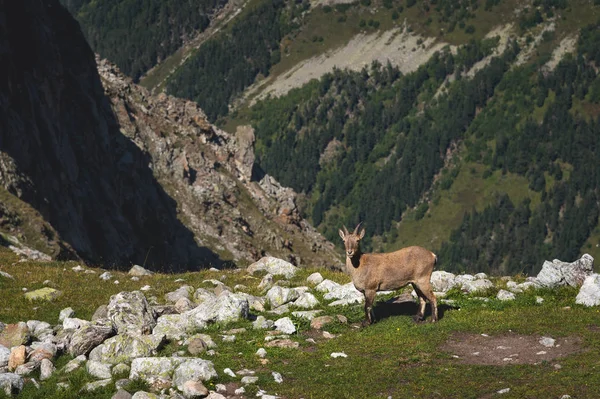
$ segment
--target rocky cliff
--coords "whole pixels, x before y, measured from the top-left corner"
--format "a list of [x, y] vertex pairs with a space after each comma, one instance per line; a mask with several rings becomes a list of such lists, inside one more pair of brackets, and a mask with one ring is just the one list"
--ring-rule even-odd
[[[123, 77], [114, 67], [104, 62], [99, 63], [99, 76], [95, 58], [75, 21], [57, 1], [28, 0], [20, 2], [3, 2], [0, 11], [0, 48], [4, 72], [0, 80], [0, 177], [3, 205], [13, 204], [0, 214], [0, 229], [18, 236], [25, 242], [44, 241], [36, 247], [58, 257], [80, 257], [92, 263], [126, 268], [130, 263], [144, 263], [154, 269], [179, 270], [223, 264], [226, 260], [243, 263], [267, 253], [287, 258], [297, 263], [331, 265], [338, 262], [332, 246], [298, 216], [293, 192], [282, 188], [268, 176], [257, 182], [251, 181], [253, 164], [253, 131], [241, 129], [236, 138], [211, 126], [196, 104], [164, 96], [155, 98]], [[22, 225], [9, 222], [7, 214], [26, 219], [31, 208], [40, 221], [40, 227], [25, 235]]]

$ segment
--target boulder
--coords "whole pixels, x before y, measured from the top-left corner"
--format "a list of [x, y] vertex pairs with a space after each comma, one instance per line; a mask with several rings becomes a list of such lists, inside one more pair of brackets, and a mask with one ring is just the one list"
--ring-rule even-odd
[[129, 379], [133, 380], [138, 379], [151, 383], [156, 379], [159, 378], [170, 380], [176, 367], [177, 367], [186, 360], [184, 358], [174, 357], [140, 357], [133, 359], [131, 365], [131, 369]]
[[124, 362], [128, 362], [135, 358], [153, 356], [156, 352], [163, 342], [164, 336], [149, 335], [145, 336], [126, 334], [120, 334], [108, 339], [103, 343], [92, 350], [89, 355], [88, 359], [110, 364], [116, 364]]
[[501, 289], [497, 294], [497, 299], [498, 299], [502, 301], [515, 300], [516, 297], [515, 294], [509, 291]]
[[213, 378], [217, 378], [218, 376], [213, 364], [211, 361], [196, 358], [192, 359], [186, 360], [177, 366], [173, 374], [173, 383], [179, 390], [183, 390], [183, 385], [188, 381], [207, 381]]
[[28, 292], [25, 293], [25, 296], [28, 300], [33, 301], [41, 300], [46, 301], [51, 301], [55, 299], [63, 293], [51, 287], [45, 287], [40, 289]]
[[462, 291], [469, 293], [473, 293], [483, 291], [493, 287], [493, 283], [487, 279], [475, 279], [473, 280], [466, 280], [462, 282], [461, 287]]
[[316, 297], [312, 294], [308, 292], [304, 292], [306, 293], [301, 294], [299, 298], [294, 301], [293, 304], [294, 306], [307, 309], [311, 309], [319, 305], [319, 302]]
[[92, 360], [89, 360], [86, 364], [86, 369], [89, 374], [97, 379], [103, 379], [112, 378], [111, 367], [113, 365]]
[[163, 315], [157, 319], [157, 323], [153, 331], [153, 335], [164, 335], [169, 340], [179, 340], [184, 338], [198, 328], [203, 328], [207, 325], [205, 324], [201, 326], [192, 322], [194, 321], [184, 314], [174, 314], [170, 315]]
[[55, 367], [51, 360], [47, 359], [43, 359], [40, 364], [40, 380], [43, 381], [51, 377], [55, 370]]
[[228, 291], [217, 297], [211, 297], [194, 309], [182, 314], [185, 317], [189, 317], [197, 328], [203, 328], [207, 323], [220, 322], [224, 323], [237, 321], [241, 318], [248, 318], [249, 306], [248, 301], [243, 293], [232, 293]]
[[578, 287], [582, 285], [585, 279], [593, 273], [593, 257], [588, 254], [584, 254], [581, 258], [571, 263], [561, 261], [556, 259], [551, 262], [545, 261], [542, 267], [536, 278], [536, 283], [540, 286], [550, 288], [554, 288], [559, 286], [568, 285], [574, 287]]
[[8, 364], [10, 356], [10, 349], [2, 345], [0, 345], [0, 369], [8, 366]]
[[81, 355], [88, 355], [90, 351], [115, 334], [115, 332], [112, 325], [90, 324], [79, 329], [74, 332], [68, 345], [68, 350], [69, 354], [75, 357]]
[[253, 323], [253, 329], [269, 329], [273, 327], [274, 323], [272, 320], [269, 320], [264, 317], [265, 316], [259, 315]]
[[183, 384], [182, 391], [184, 398], [189, 399], [203, 398], [209, 395], [209, 391], [204, 385], [201, 381], [187, 381]]
[[150, 334], [156, 324], [153, 313], [143, 293], [139, 291], [122, 292], [111, 297], [110, 302], [107, 308], [107, 316], [113, 323], [119, 334], [127, 333], [140, 334]]
[[8, 363], [8, 371], [15, 371], [17, 367], [22, 365], [26, 363], [27, 354], [26, 351], [26, 347], [23, 345], [18, 345], [20, 346], [13, 347], [10, 352]]
[[248, 273], [253, 274], [259, 271], [265, 271], [273, 275], [282, 275], [288, 278], [292, 278], [296, 273], [298, 269], [297, 267], [286, 261], [273, 257], [268, 256], [262, 258], [248, 267], [247, 270]]
[[600, 305], [600, 274], [594, 273], [586, 278], [584, 281], [576, 298], [576, 303], [586, 306], [596, 306]]
[[21, 322], [14, 324], [9, 324], [5, 325], [4, 329], [0, 333], [0, 345], [10, 348], [24, 344], [28, 343], [31, 337], [29, 329], [25, 322]]
[[310, 321], [314, 318], [320, 313], [323, 311], [321, 310], [312, 310], [310, 311], [296, 311], [292, 312], [293, 316], [298, 318], [303, 319]]
[[151, 275], [154, 274], [152, 271], [146, 269], [141, 266], [138, 265], [134, 265], [129, 271], [128, 273], [129, 275], [138, 277]]
[[358, 291], [351, 282], [346, 284], [333, 287], [329, 292], [325, 293], [324, 299], [329, 300], [334, 299], [350, 301], [357, 301], [364, 300], [363, 294]]
[[172, 292], [165, 294], [165, 300], [168, 302], [172, 303], [176, 303], [179, 299], [184, 298], [189, 299], [190, 297], [194, 292], [194, 288], [188, 285], [185, 285]]
[[306, 280], [308, 284], [315, 286], [321, 283], [324, 279], [322, 275], [320, 273], [316, 272], [308, 276]]
[[328, 279], [325, 279], [314, 288], [319, 292], [329, 292], [335, 288], [340, 286], [341, 285], [337, 283]]
[[456, 276], [452, 273], [444, 271], [433, 271], [431, 278], [431, 282], [434, 292], [441, 292], [445, 293], [456, 286], [455, 278]]
[[262, 279], [257, 288], [263, 292], [266, 290], [270, 289], [273, 285], [274, 277], [272, 274], [266, 274]]
[[23, 377], [17, 374], [13, 373], [2, 373], [0, 376], [0, 388], [7, 396], [18, 395], [22, 391], [23, 387], [24, 381]]
[[274, 325], [276, 329], [280, 331], [285, 334], [292, 334], [296, 332], [296, 328], [293, 322], [292, 321], [289, 317], [285, 317], [275, 321]]
[[277, 286], [273, 286], [265, 295], [266, 299], [270, 304], [272, 308], [275, 308], [295, 300], [300, 296], [296, 289]]
[[54, 332], [52, 327], [49, 323], [41, 321], [35, 320], [30, 320], [26, 323], [32, 337], [33, 337], [39, 341], [51, 341], [54, 335]]

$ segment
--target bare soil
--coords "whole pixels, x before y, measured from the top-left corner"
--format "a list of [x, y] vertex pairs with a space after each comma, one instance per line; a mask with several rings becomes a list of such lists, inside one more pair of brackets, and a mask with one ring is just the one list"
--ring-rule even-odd
[[458, 362], [465, 364], [486, 365], [536, 364], [546, 361], [548, 362], [581, 351], [581, 339], [577, 337], [556, 338], [553, 346], [548, 347], [540, 344], [541, 336], [508, 333], [494, 336], [488, 336], [483, 334], [465, 333], [454, 333], [442, 347], [444, 351], [452, 353]]

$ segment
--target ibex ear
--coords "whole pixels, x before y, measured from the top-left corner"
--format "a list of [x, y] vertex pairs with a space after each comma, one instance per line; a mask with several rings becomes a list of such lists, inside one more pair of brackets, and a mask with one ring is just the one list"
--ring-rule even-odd
[[345, 242], [345, 234], [340, 228], [339, 230], [339, 234], [343, 241], [344, 240]]
[[363, 227], [359, 234], [359, 238], [362, 239], [365, 235], [365, 230]]

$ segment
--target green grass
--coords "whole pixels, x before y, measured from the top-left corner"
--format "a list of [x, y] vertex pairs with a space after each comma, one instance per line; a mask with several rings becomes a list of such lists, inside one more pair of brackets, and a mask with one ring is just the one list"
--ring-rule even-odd
[[[246, 387], [247, 397], [253, 397], [260, 388], [284, 398], [388, 398], [418, 397], [423, 398], [472, 398], [491, 397], [500, 389], [510, 387], [511, 391], [501, 397], [516, 398], [559, 397], [566, 393], [578, 398], [594, 398], [600, 385], [600, 336], [597, 332], [600, 327], [600, 311], [596, 308], [586, 308], [573, 304], [578, 290], [572, 288], [530, 291], [519, 295], [514, 302], [502, 302], [495, 299], [496, 288], [484, 293], [490, 300], [483, 302], [454, 290], [450, 295], [460, 309], [445, 309], [439, 322], [415, 324], [409, 314], [400, 314], [380, 319], [377, 323], [366, 328], [356, 328], [363, 317], [362, 305], [331, 308], [325, 305], [320, 294], [316, 294], [323, 304], [323, 314], [346, 316], [348, 323], [336, 321], [324, 329], [338, 336], [332, 339], [325, 339], [305, 321], [294, 319], [299, 331], [290, 338], [300, 344], [299, 349], [267, 348], [267, 361], [263, 363], [255, 354], [257, 349], [264, 346], [265, 331], [253, 330], [250, 321], [244, 320], [224, 325], [212, 325], [202, 332], [211, 334], [218, 346], [214, 356], [201, 356], [214, 362], [219, 378], [205, 384], [212, 390], [216, 383], [239, 383], [239, 378], [228, 377], [221, 371], [228, 367], [235, 371], [245, 368], [255, 370], [259, 379], [258, 383]], [[0, 277], [0, 291], [3, 299], [0, 305], [0, 318], [4, 323], [32, 319], [44, 320], [56, 325], [59, 310], [68, 306], [73, 307], [77, 316], [88, 320], [98, 305], [107, 304], [111, 295], [121, 291], [138, 289], [147, 284], [153, 288], [145, 294], [156, 297], [163, 304], [164, 294], [184, 284], [173, 282], [179, 278], [195, 288], [213, 286], [205, 279], [219, 279], [229, 286], [245, 284], [249, 293], [257, 294], [261, 275], [250, 276], [241, 271], [204, 271], [173, 275], [154, 274], [134, 283], [123, 272], [113, 272], [120, 284], [100, 281], [97, 277], [102, 270], [93, 268], [97, 274], [74, 273], [71, 268], [75, 263], [16, 263], [15, 256], [0, 247], [0, 268], [14, 276], [14, 281]], [[456, 333], [501, 334], [509, 333], [555, 337], [577, 337], [582, 341], [581, 350], [564, 358], [535, 365], [477, 366], [462, 364], [440, 348]], [[21, 398], [110, 398], [114, 392], [113, 386], [90, 393], [79, 393], [82, 386], [91, 380], [82, 369], [68, 375], [58, 372], [38, 390], [27, 382]], [[22, 287], [39, 288], [45, 279], [50, 279], [64, 294], [53, 303], [38, 302], [29, 304], [23, 297]], [[237, 334], [236, 343], [223, 343], [220, 336], [230, 329], [243, 327], [247, 331]], [[343, 283], [350, 281], [348, 275], [333, 271], [319, 270], [324, 277]], [[306, 268], [290, 281], [291, 286], [305, 285], [305, 278], [317, 269]], [[169, 342], [159, 353], [165, 356], [186, 348], [175, 342]], [[59, 370], [72, 358], [64, 355], [55, 360]], [[281, 373], [285, 381], [281, 384], [275, 383], [271, 375], [273, 371]], [[60, 392], [55, 385], [60, 382], [68, 382], [72, 388]], [[331, 352], [345, 352], [348, 358], [331, 358]], [[145, 384], [136, 383], [131, 391], [149, 389]], [[544, 298], [543, 304], [535, 304], [536, 295]], [[266, 313], [266, 318], [275, 319], [280, 317]], [[314, 337], [316, 344], [306, 340]], [[497, 281], [497, 288], [504, 283]]]

